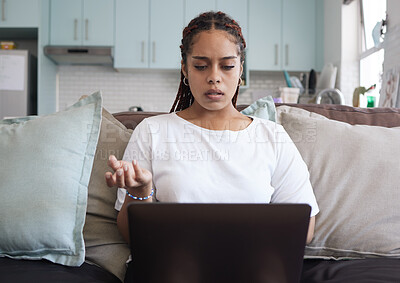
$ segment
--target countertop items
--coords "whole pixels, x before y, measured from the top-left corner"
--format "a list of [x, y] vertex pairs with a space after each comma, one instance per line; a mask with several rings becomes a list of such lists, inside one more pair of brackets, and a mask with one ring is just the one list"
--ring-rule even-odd
[[313, 70], [315, 69], [311, 69], [309, 77], [309, 92], [310, 94], [314, 94], [315, 93], [316, 85], [317, 80], [315, 71]]

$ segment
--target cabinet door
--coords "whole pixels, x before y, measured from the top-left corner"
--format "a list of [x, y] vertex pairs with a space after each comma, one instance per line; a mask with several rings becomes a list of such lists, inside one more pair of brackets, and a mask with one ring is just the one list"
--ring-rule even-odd
[[294, 71], [310, 70], [312, 68], [316, 68], [316, 60], [317, 56], [316, 43], [316, 0], [304, 0], [300, 1], [296, 0], [283, 0], [283, 30], [282, 34], [283, 52], [283, 69]]
[[185, 26], [187, 26], [191, 20], [199, 15], [199, 14], [210, 11], [215, 11], [216, 9], [216, 0], [204, 0], [200, 1], [196, 0], [186, 0], [185, 11]]
[[217, 10], [226, 13], [236, 21], [238, 22], [242, 29], [242, 33], [245, 39], [246, 41], [248, 37], [248, 28], [247, 30], [248, 22], [248, 1], [246, 0], [217, 0]]
[[16, 27], [20, 28], [27, 27], [38, 27], [39, 23], [39, 0], [0, 0], [0, 27]]
[[181, 64], [180, 47], [181, 43], [182, 31], [184, 27], [184, 0], [172, 0], [168, 1], [162, 0], [151, 0], [151, 4], [150, 9], [151, 13], [150, 34], [150, 67], [160, 69], [179, 69]]
[[147, 68], [149, 64], [148, 52], [149, 48], [149, 17], [150, 13], [149, 8], [149, 0], [145, 1], [143, 0], [116, 0], [116, 29], [114, 55], [114, 68], [118, 69], [141, 68]]
[[248, 68], [251, 70], [281, 70], [281, 60], [282, 56], [281, 51], [281, 15], [282, 11], [281, 6], [281, 1], [273, 0], [249, 0], [249, 32], [247, 60], [248, 60]]
[[50, 5], [50, 45], [82, 45], [82, 0], [71, 0], [67, 1], [63, 0], [51, 0]]
[[84, 0], [83, 5], [83, 45], [90, 46], [114, 46], [114, 0]]

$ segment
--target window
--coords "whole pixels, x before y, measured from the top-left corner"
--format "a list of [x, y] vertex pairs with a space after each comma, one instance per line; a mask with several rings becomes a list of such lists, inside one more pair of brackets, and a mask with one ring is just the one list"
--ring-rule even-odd
[[[383, 71], [384, 51], [382, 47], [383, 38], [382, 31], [383, 31], [386, 18], [386, 0], [361, 0], [360, 9], [361, 7], [362, 29], [362, 52], [360, 58], [360, 85], [368, 88], [375, 84], [376, 88], [372, 91], [368, 92], [369, 95], [376, 96], [375, 105], [379, 105], [379, 91], [381, 87], [381, 81]], [[366, 101], [364, 101], [364, 105], [359, 106], [366, 106]]]

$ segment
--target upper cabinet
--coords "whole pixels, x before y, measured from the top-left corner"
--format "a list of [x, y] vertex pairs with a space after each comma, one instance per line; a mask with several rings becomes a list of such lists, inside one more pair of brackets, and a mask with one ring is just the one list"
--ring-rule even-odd
[[21, 28], [37, 28], [39, 24], [39, 0], [0, 0], [0, 28], [4, 27]]
[[167, 1], [163, 0], [118, 0], [116, 3], [116, 29], [114, 63], [114, 68], [119, 69], [152, 68], [157, 69], [179, 69], [181, 64], [180, 46], [183, 28], [188, 24], [190, 20], [203, 12], [220, 10], [225, 12], [237, 20], [243, 26], [243, 33], [246, 38], [247, 31], [247, 1], [239, 0], [171, 0]]
[[101, 46], [114, 46], [114, 0], [51, 0], [50, 5], [50, 45]]
[[216, 0], [205, 0], [201, 1], [195, 0], [186, 0], [185, 11], [185, 26], [187, 26], [191, 20], [200, 14], [204, 12], [211, 11], [215, 11], [217, 6]]
[[119, 69], [144, 68], [169, 69], [180, 69], [180, 55], [179, 46], [184, 23], [184, 0], [118, 0], [116, 4], [116, 30], [114, 62], [114, 68]]
[[283, 0], [282, 43], [282, 53], [283, 57], [282, 62], [284, 69], [293, 70], [309, 70], [316, 67], [317, 52], [316, 48], [317, 44], [316, 31], [317, 19], [316, 10], [316, 2], [319, 0], [304, 0], [300, 1], [296, 0]]
[[183, 8], [184, 6], [184, 0], [171, 0], [167, 1], [163, 0], [150, 0], [150, 21], [149, 44], [150, 49], [149, 54], [149, 67], [154, 68], [159, 68], [163, 69], [170, 68], [180, 68], [180, 63], [181, 59], [180, 52], [180, 43], [184, 26], [183, 20], [184, 16]]
[[250, 70], [276, 70], [303, 71], [313, 69], [319, 69], [320, 52], [321, 42], [323, 39], [318, 32], [317, 26], [322, 24], [323, 17], [316, 15], [319, 12], [317, 0], [249, 0], [249, 36], [248, 65]]
[[197, 16], [201, 13], [209, 11], [221, 11], [227, 14], [237, 21], [241, 27], [243, 35], [247, 41], [248, 29], [248, 0], [205, 0], [201, 1], [195, 0], [186, 0], [185, 11], [185, 27], [190, 21], [190, 20]]

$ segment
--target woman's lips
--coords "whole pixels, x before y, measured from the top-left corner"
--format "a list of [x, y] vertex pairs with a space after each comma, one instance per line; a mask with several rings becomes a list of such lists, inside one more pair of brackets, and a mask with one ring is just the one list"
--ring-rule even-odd
[[221, 99], [224, 94], [221, 90], [217, 89], [211, 89], [209, 90], [204, 94], [208, 97], [206, 98], [208, 98], [212, 100], [217, 100]]

